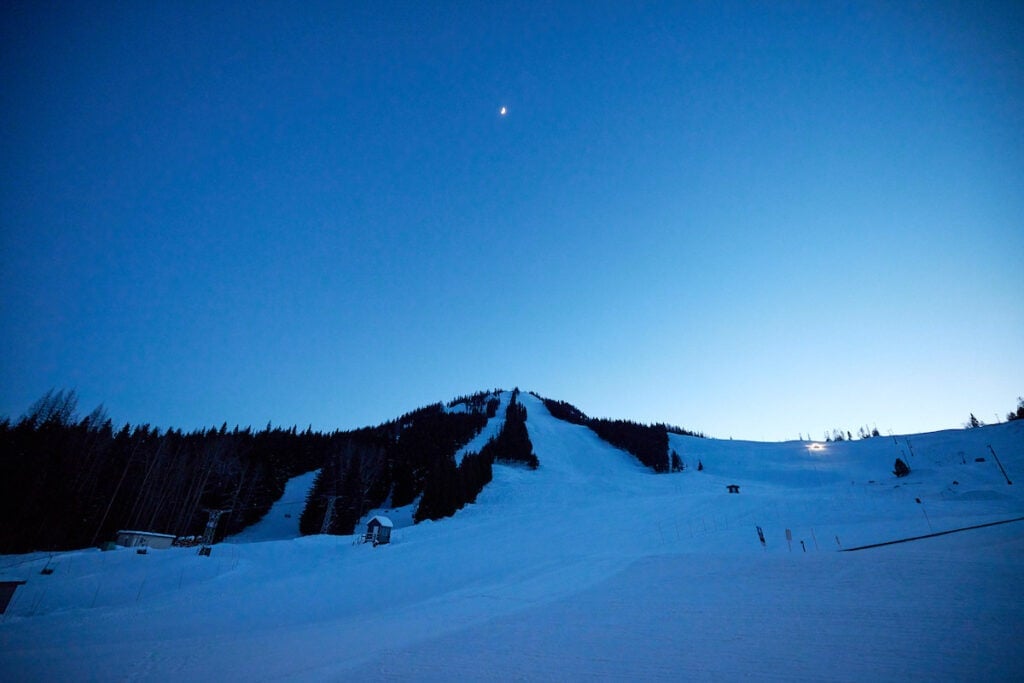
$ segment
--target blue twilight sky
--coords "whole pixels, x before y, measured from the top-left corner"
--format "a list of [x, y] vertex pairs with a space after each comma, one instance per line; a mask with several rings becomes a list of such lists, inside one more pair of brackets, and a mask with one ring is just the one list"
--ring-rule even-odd
[[5, 2], [0, 17], [0, 415], [17, 416], [50, 387], [77, 389], [84, 413], [102, 402], [115, 421], [182, 427], [266, 423], [333, 428], [375, 424], [422, 405], [480, 389], [517, 386], [573, 402], [590, 415], [672, 422], [716, 436], [775, 440], [870, 424], [902, 433], [960, 426], [972, 411], [985, 422], [1006, 415], [1024, 389], [1024, 7], [1023, 3], [509, 2], [167, 3]]

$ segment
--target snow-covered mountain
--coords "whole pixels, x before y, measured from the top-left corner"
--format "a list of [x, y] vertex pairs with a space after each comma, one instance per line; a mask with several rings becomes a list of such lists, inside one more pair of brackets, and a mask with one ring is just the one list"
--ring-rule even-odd
[[[4, 680], [605, 680], [730, 680], [738, 678], [800, 680], [1021, 680], [1024, 670], [1016, 653], [1024, 622], [1019, 586], [1024, 570], [1024, 482], [1009, 484], [1024, 473], [1024, 420], [975, 429], [824, 444], [723, 441], [670, 434], [669, 445], [686, 465], [684, 472], [656, 474], [585, 427], [555, 419], [535, 396], [519, 394], [539, 469], [495, 463], [491, 483], [454, 517], [412, 526], [410, 510], [373, 509], [396, 520], [391, 544], [374, 547], [353, 536], [297, 536], [293, 510], [312, 480], [293, 481], [265, 520], [198, 557], [195, 549], [90, 551], [1, 557], [0, 578], [24, 580], [0, 624], [0, 677]], [[899, 479], [892, 472], [896, 457], [906, 460], [911, 474]], [[924, 536], [917, 540], [849, 552], [842, 550]], [[481, 433], [496, 434], [501, 411]]]

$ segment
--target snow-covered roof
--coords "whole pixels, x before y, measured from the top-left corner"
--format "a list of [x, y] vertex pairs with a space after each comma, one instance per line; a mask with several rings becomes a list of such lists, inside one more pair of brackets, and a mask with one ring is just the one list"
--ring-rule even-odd
[[390, 528], [393, 527], [393, 523], [388, 517], [377, 515], [372, 518], [368, 523], [368, 525], [374, 523], [372, 522], [376, 520], [381, 526]]
[[121, 530], [117, 531], [117, 535], [126, 534], [141, 536], [145, 536], [167, 538], [175, 538], [176, 536], [172, 534], [168, 534], [149, 531], [131, 530]]

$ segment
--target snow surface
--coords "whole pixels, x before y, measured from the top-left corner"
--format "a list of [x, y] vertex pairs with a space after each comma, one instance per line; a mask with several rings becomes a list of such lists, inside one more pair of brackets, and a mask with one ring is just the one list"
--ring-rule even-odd
[[318, 469], [294, 477], [287, 482], [282, 496], [258, 522], [227, 539], [229, 543], [245, 543], [294, 539], [299, 537], [299, 522], [307, 497], [320, 470]]
[[[799, 442], [766, 444], [672, 436], [670, 444], [686, 462], [686, 472], [657, 476], [585, 428], [555, 420], [535, 397], [520, 394], [540, 469], [495, 465], [493, 482], [454, 518], [407, 527], [387, 546], [358, 545], [355, 537], [317, 536], [259, 543], [221, 542], [207, 558], [179, 548], [139, 555], [128, 549], [1, 557], [4, 578], [25, 578], [0, 626], [0, 680], [298, 680], [303, 681], [462, 680], [1022, 680], [1024, 671], [1018, 652], [1024, 617], [1019, 588], [1024, 571], [1024, 521], [854, 552], [839, 549], [1024, 516], [1024, 481], [1007, 485], [988, 448], [991, 443], [1011, 478], [1024, 476], [1024, 424], [1014, 422], [977, 429], [829, 444], [818, 452]], [[904, 479], [892, 476], [893, 461], [903, 453], [913, 472]], [[726, 493], [729, 483], [741, 486], [739, 496]], [[48, 561], [54, 574], [38, 574]]]

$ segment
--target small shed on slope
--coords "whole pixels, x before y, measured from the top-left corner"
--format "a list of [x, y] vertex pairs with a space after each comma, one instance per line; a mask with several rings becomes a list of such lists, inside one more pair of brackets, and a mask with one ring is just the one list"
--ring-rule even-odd
[[163, 549], [170, 548], [175, 538], [174, 535], [146, 531], [128, 530], [121, 530], [117, 532], [117, 545], [128, 547], [144, 547], [156, 549]]
[[387, 517], [380, 515], [376, 515], [368, 523], [365, 538], [365, 542], [372, 542], [374, 546], [381, 544], [386, 544], [390, 542], [390, 537], [393, 526], [392, 521]]

